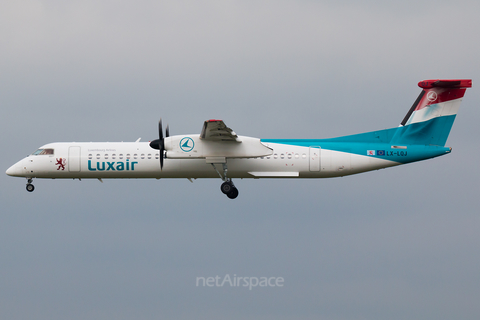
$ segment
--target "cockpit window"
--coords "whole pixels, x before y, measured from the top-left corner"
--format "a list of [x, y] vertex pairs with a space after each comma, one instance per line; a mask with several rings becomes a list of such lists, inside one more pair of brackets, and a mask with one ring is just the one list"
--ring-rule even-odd
[[43, 149], [39, 149], [37, 150], [33, 153], [31, 154], [33, 155], [37, 155], [43, 151]]
[[53, 155], [54, 153], [54, 149], [46, 148], [48, 149], [39, 149], [35, 151], [32, 155]]

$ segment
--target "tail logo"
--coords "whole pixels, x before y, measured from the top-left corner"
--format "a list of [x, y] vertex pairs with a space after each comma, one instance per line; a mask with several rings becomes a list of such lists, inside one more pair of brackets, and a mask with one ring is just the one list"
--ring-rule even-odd
[[427, 95], [427, 99], [431, 102], [433, 102], [437, 100], [437, 96], [436, 92], [432, 91], [430, 91]]
[[61, 170], [60, 169], [63, 171], [65, 170], [66, 160], [65, 158], [56, 158], [56, 162], [57, 161], [55, 165], [59, 165], [58, 166], [57, 170]]

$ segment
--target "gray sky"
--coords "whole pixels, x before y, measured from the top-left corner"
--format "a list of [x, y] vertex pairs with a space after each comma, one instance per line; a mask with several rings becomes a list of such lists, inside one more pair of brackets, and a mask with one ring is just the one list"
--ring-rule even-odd
[[[468, 90], [447, 144], [454, 151], [445, 157], [345, 178], [317, 180], [237, 180], [240, 196], [232, 202], [219, 192], [220, 180], [105, 180], [103, 184], [95, 180], [35, 180], [35, 193], [26, 193], [24, 180], [0, 175], [0, 318], [5, 319], [333, 319], [477, 319], [480, 315], [479, 201], [478, 130], [480, 95], [477, 90], [480, 22], [478, 1], [403, 1], [397, 4], [374, 1], [135, 1], [3, 1], [0, 13], [0, 99], [3, 155], [0, 160], [3, 170], [45, 143], [59, 141], [130, 141], [155, 139], [159, 116], [169, 123], [172, 134], [199, 133], [204, 119], [221, 118], [239, 134], [264, 138], [324, 138], [398, 126], [419, 93], [418, 80], [442, 78], [473, 78], [473, 88]], [[283, 288], [196, 287], [196, 277], [225, 276], [284, 277]]]

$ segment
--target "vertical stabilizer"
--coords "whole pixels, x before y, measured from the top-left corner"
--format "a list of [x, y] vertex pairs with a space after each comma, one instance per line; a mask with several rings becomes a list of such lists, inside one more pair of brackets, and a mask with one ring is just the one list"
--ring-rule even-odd
[[423, 89], [415, 102], [401, 123], [394, 136], [391, 141], [392, 144], [399, 145], [405, 144], [445, 146], [446, 142], [466, 89], [472, 87], [472, 80], [426, 80], [418, 83], [419, 87]]

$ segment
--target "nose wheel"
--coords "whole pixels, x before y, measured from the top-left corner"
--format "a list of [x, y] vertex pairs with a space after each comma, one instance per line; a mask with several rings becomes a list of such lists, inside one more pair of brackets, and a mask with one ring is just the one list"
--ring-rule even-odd
[[33, 192], [35, 188], [33, 184], [32, 183], [33, 180], [30, 177], [27, 181], [26, 190], [29, 192]]

